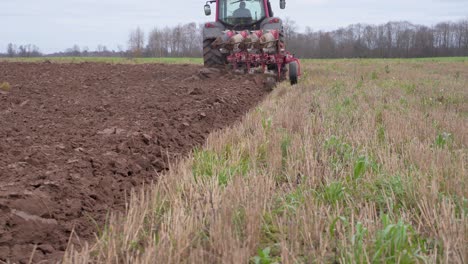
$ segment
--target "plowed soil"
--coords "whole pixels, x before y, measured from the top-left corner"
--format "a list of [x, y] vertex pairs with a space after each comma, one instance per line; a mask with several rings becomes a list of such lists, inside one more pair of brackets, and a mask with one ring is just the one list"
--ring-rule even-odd
[[214, 130], [230, 125], [241, 118], [246, 111], [258, 103], [267, 92], [260, 80], [250, 77], [202, 70], [201, 66], [149, 64], [143, 65], [115, 65], [99, 63], [66, 64], [44, 63], [0, 63], [0, 84], [7, 81], [11, 87], [4, 86], [0, 91], [0, 261], [27, 262], [36, 245], [33, 262], [58, 260], [65, 250], [73, 228], [80, 238], [92, 240], [96, 227], [104, 223], [109, 211], [122, 209], [129, 190], [146, 182], [156, 181], [164, 171], [168, 170], [168, 162], [186, 154], [194, 147], [203, 143], [207, 135]]

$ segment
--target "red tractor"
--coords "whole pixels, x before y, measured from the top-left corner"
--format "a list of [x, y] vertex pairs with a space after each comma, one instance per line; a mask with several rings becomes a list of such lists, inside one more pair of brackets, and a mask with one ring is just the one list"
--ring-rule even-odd
[[[260, 69], [265, 73], [274, 71], [278, 81], [286, 79], [286, 73], [289, 72], [289, 78], [292, 85], [297, 84], [298, 78], [301, 74], [300, 67], [300, 61], [287, 51], [284, 40], [282, 19], [273, 16], [270, 0], [209, 0], [205, 6], [205, 13], [208, 17], [212, 13], [210, 4], [216, 3], [216, 21], [205, 23], [203, 31], [204, 65], [207, 67], [216, 67], [230, 65], [233, 69], [253, 73], [256, 69]], [[280, 0], [280, 8], [284, 9], [286, 5], [286, 0]], [[289, 64], [289, 70], [286, 68]]]

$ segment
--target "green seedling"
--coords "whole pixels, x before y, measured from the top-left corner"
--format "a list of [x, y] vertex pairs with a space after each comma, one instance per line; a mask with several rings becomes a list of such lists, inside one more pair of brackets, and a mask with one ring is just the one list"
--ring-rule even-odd
[[372, 263], [415, 263], [419, 261], [424, 261], [424, 258], [419, 254], [425, 250], [424, 245], [424, 241], [418, 238], [412, 226], [408, 224], [406, 224], [401, 220], [394, 224], [390, 221], [389, 215], [383, 215], [382, 220], [382, 228], [379, 232], [378, 230], [373, 248], [374, 253], [372, 259]]
[[385, 71], [388, 75], [390, 73], [390, 69], [389, 65], [386, 65], [385, 67]]
[[450, 133], [444, 132], [438, 134], [433, 145], [434, 146], [438, 148], [445, 148], [445, 147], [453, 142], [453, 135]]
[[331, 204], [336, 204], [341, 201], [344, 200], [345, 196], [346, 190], [342, 183], [340, 182], [333, 182], [323, 187], [323, 188], [318, 194], [319, 198], [326, 202], [330, 203]]
[[259, 250], [257, 256], [256, 256], [252, 259], [254, 264], [273, 264], [278, 263], [271, 255], [270, 257], [271, 249], [272, 248], [268, 247], [262, 250]]

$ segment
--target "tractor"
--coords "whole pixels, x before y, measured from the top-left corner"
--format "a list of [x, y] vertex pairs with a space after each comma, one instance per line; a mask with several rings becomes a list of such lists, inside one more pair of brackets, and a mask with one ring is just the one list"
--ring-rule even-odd
[[[216, 21], [205, 23], [203, 29], [203, 54], [205, 67], [229, 67], [240, 72], [252, 73], [260, 71], [264, 73], [273, 73], [279, 81], [285, 80], [288, 72], [291, 85], [296, 85], [301, 74], [300, 61], [286, 50], [282, 20], [274, 16], [270, 0], [209, 0], [204, 7], [205, 15], [210, 16], [212, 13], [211, 4], [216, 4]], [[284, 9], [286, 5], [286, 0], [280, 0], [280, 8]]]

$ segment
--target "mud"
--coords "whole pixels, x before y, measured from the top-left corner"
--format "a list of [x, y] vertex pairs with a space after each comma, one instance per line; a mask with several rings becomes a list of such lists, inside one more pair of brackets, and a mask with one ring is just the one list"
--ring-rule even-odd
[[122, 210], [128, 191], [146, 182], [157, 181], [161, 174], [168, 170], [168, 163], [186, 154], [194, 147], [204, 143], [206, 136], [212, 131], [232, 124], [241, 118], [246, 111], [258, 103], [267, 92], [260, 80], [250, 77], [221, 73], [192, 65], [115, 65], [99, 63], [66, 64], [44, 63], [0, 63], [0, 83], [8, 82], [11, 87], [0, 91], [0, 262], [25, 263], [36, 245], [33, 263], [59, 260], [67, 246], [72, 229], [83, 239], [91, 241], [98, 226], [103, 224], [109, 211]]

